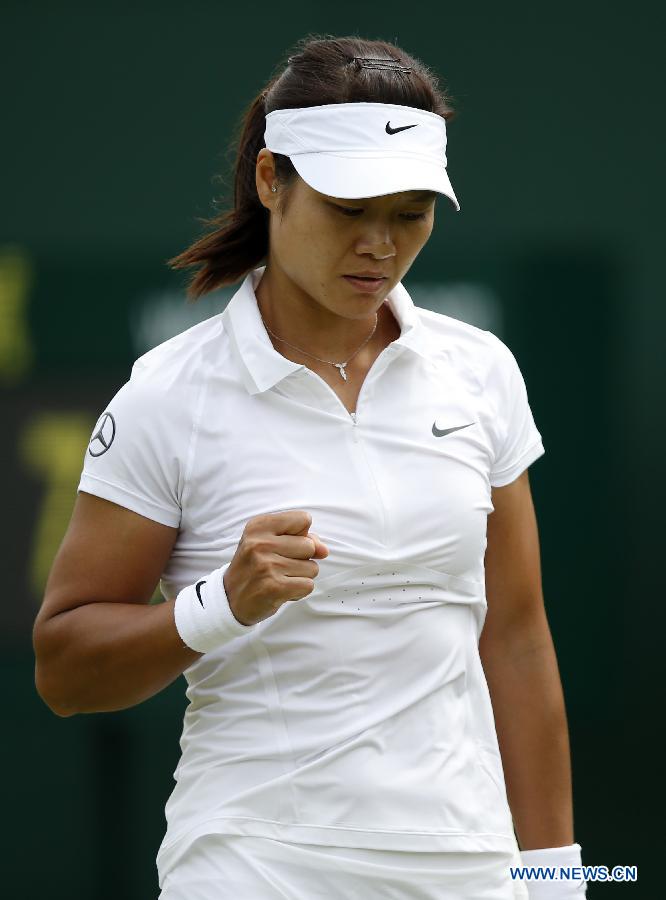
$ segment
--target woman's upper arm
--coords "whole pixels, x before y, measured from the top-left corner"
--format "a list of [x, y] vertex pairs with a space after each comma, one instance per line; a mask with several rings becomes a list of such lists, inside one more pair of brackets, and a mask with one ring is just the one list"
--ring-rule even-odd
[[161, 524], [112, 502], [82, 491], [77, 494], [70, 523], [52, 565], [46, 585], [44, 599], [35, 623], [35, 628], [53, 616], [90, 602], [109, 601], [129, 603], [148, 603], [170, 557], [179, 529]]
[[494, 511], [488, 516], [485, 562], [487, 613], [479, 644], [487, 651], [494, 640], [510, 640], [520, 636], [521, 629], [530, 628], [536, 624], [543, 625], [545, 617], [542, 588], [540, 554], [537, 521], [530, 488], [528, 468], [510, 484], [492, 489]]

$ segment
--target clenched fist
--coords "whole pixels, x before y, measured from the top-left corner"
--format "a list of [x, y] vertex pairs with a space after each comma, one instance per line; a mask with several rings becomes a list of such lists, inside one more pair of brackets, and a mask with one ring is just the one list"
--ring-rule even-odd
[[224, 575], [224, 586], [230, 607], [236, 619], [243, 624], [252, 625], [275, 614], [282, 604], [288, 601], [301, 599], [314, 591], [314, 580], [319, 572], [319, 565], [313, 560], [327, 557], [329, 551], [316, 534], [308, 532], [312, 519], [311, 514], [302, 510], [291, 510], [277, 513], [264, 514], [251, 518], [246, 524], [235, 554]]

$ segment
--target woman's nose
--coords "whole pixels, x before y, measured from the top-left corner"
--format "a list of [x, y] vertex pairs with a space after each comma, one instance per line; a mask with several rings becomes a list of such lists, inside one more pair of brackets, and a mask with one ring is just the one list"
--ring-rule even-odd
[[369, 224], [360, 237], [357, 244], [359, 252], [371, 252], [376, 258], [381, 259], [394, 255], [395, 251], [395, 246], [392, 235], [391, 225], [388, 223], [379, 223]]

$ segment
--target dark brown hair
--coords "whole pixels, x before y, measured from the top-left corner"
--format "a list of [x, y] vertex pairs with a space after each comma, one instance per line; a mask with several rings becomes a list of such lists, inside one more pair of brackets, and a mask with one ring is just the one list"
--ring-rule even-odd
[[[287, 62], [279, 64], [274, 75], [245, 111], [235, 132], [231, 146], [235, 152], [234, 195], [232, 208], [211, 219], [198, 220], [211, 229], [183, 252], [166, 262], [173, 269], [197, 267], [186, 288], [190, 303], [216, 288], [236, 282], [265, 261], [268, 253], [268, 226], [270, 213], [261, 203], [257, 193], [255, 175], [258, 152], [264, 147], [265, 116], [274, 110], [351, 102], [378, 102], [410, 106], [432, 112], [450, 121], [456, 113], [449, 104], [452, 98], [440, 88], [437, 76], [420, 61], [392, 43], [380, 40], [367, 40], [354, 36], [309, 35], [300, 40], [288, 54]], [[287, 209], [290, 191], [298, 174], [287, 156], [275, 153], [275, 174], [280, 186], [278, 209], [282, 215]], [[362, 67], [353, 58], [391, 57], [403, 65], [412, 67], [411, 73]]]

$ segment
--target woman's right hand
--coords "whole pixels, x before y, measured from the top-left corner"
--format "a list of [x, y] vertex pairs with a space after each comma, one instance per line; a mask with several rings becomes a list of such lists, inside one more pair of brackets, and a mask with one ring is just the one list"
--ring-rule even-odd
[[235, 554], [224, 575], [223, 582], [230, 608], [238, 621], [246, 625], [253, 625], [275, 614], [284, 602], [304, 598], [314, 590], [314, 579], [319, 572], [319, 565], [313, 560], [327, 557], [329, 551], [316, 534], [308, 531], [312, 521], [311, 514], [302, 510], [289, 510], [282, 512], [258, 515], [248, 520]]

